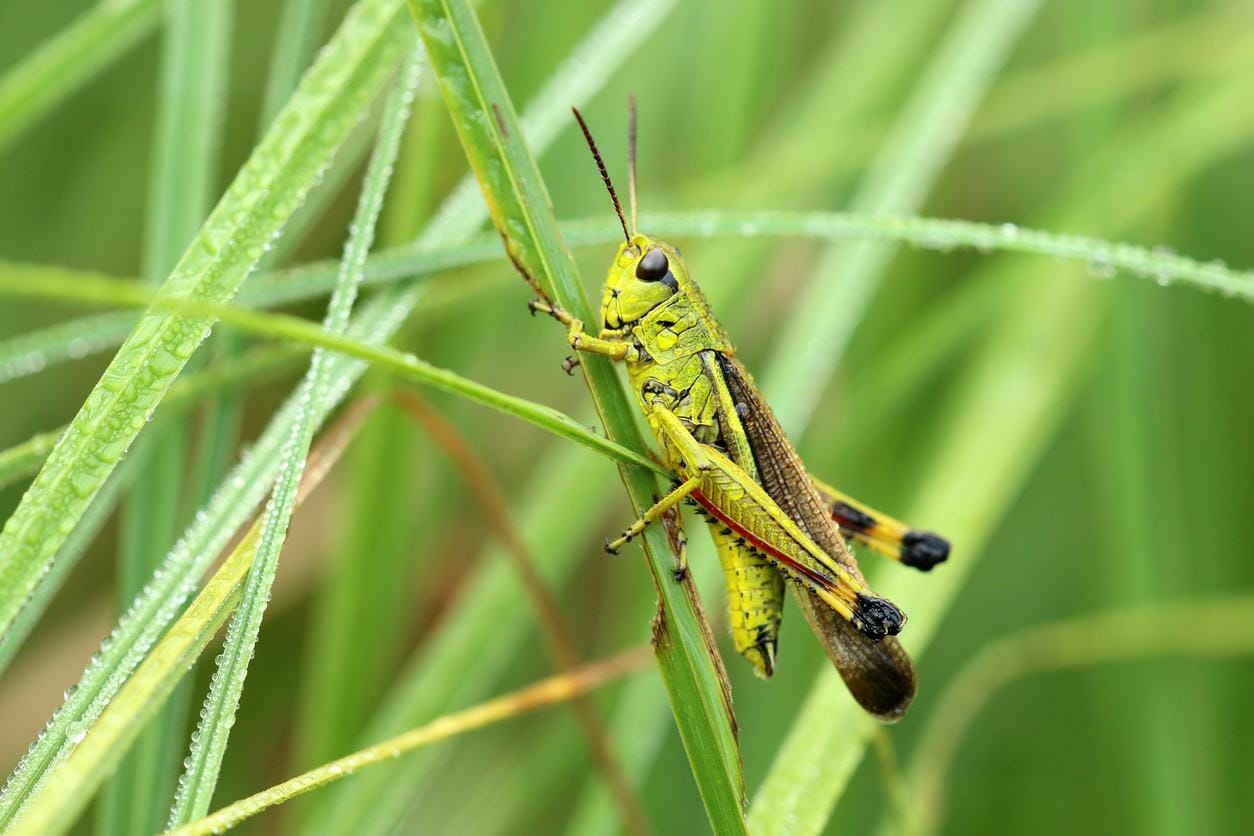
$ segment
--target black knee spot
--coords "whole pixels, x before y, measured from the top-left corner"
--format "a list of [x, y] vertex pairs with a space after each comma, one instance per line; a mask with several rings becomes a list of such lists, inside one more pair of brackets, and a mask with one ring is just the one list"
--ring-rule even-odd
[[857, 597], [857, 605], [854, 612], [854, 624], [864, 635], [877, 640], [899, 633], [906, 620], [904, 613], [892, 603], [884, 599], [859, 593]]

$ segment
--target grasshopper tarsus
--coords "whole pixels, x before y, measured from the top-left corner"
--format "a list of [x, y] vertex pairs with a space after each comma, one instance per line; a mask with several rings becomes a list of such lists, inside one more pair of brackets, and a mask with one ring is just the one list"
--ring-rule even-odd
[[902, 540], [901, 563], [927, 573], [938, 564], [947, 561], [951, 547], [947, 540], [931, 532], [908, 531]]
[[581, 365], [580, 359], [576, 356], [568, 356], [561, 362], [561, 368], [565, 371], [568, 376], [573, 376], [575, 369]]
[[606, 553], [615, 556], [619, 554], [618, 549], [614, 546], [612, 541], [608, 538], [603, 539], [603, 548]]
[[671, 571], [672, 579], [677, 583], [682, 583], [688, 578], [688, 569], [686, 564], [681, 566], [675, 566]]

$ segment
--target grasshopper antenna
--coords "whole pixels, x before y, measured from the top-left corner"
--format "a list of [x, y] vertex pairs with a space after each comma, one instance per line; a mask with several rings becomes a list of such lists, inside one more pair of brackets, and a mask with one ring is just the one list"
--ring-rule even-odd
[[629, 93], [628, 97], [629, 111], [628, 142], [629, 199], [632, 232], [638, 231], [637, 207], [637, 107], [635, 93]]
[[631, 242], [631, 235], [629, 231], [622, 207], [606, 168], [603, 160], [586, 122], [577, 108], [572, 107], [572, 111], [582, 130], [588, 145], [597, 165], [605, 185], [611, 197], [626, 239], [629, 245]]

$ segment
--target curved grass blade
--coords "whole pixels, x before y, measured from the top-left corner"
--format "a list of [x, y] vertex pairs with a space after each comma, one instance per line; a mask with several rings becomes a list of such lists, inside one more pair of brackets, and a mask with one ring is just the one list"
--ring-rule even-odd
[[[940, 830], [946, 780], [958, 748], [988, 702], [1013, 681], [1036, 674], [1164, 656], [1222, 659], [1254, 655], [1254, 597], [1240, 595], [1183, 601], [1165, 601], [1133, 609], [1081, 616], [1028, 628], [991, 641], [965, 662], [947, 685], [918, 741], [907, 777], [909, 829], [904, 832], [928, 836]], [[902, 828], [880, 827], [883, 834], [903, 832]], [[1196, 629], [1179, 630], [1181, 623], [1191, 624]]]
[[116, 0], [97, 4], [76, 21], [38, 48], [36, 52], [0, 78], [0, 149], [146, 35], [158, 22], [162, 0]]
[[[665, 238], [792, 237], [819, 240], [867, 239], [889, 241], [946, 252], [971, 248], [981, 253], [1016, 252], [1084, 263], [1095, 278], [1109, 278], [1119, 273], [1152, 280], [1161, 286], [1184, 285], [1254, 303], [1254, 272], [1232, 268], [1218, 261], [1200, 261], [1159, 246], [1150, 247], [1089, 236], [1055, 233], [1010, 223], [994, 224], [904, 215], [872, 215], [836, 212], [797, 212], [778, 210], [710, 210], [641, 213], [642, 226]], [[0, 342], [0, 382], [38, 372], [58, 362], [79, 358], [119, 343], [138, 317], [124, 311], [88, 316]], [[499, 261], [499, 238], [487, 235], [462, 244], [434, 247], [410, 245], [382, 250], [368, 259], [362, 277], [365, 286], [384, 285], [426, 277], [454, 268]], [[265, 308], [307, 300], [328, 293], [335, 275], [330, 262], [317, 262], [261, 275], [238, 295], [238, 303]], [[58, 281], [95, 278], [98, 274], [50, 266], [0, 263], [0, 292], [46, 278]], [[562, 233], [571, 247], [600, 247], [615, 242], [622, 232], [616, 225], [599, 217], [561, 222]], [[115, 304], [131, 304], [121, 298]]]
[[427, 724], [311, 770], [228, 806], [172, 832], [172, 836], [201, 836], [220, 833], [265, 810], [339, 780], [364, 767], [383, 763], [413, 750], [585, 695], [596, 688], [643, 669], [649, 662], [647, 655], [641, 651], [630, 651], [550, 677], [525, 688], [467, 709], [441, 717]]
[[[163, 288], [165, 296], [218, 301], [229, 298], [305, 194], [391, 72], [408, 38], [396, 0], [361, 0], [305, 78], [296, 96], [253, 154]], [[0, 635], [7, 631], [57, 550], [212, 325], [212, 319], [156, 311], [142, 319], [62, 437], [0, 536]], [[58, 723], [44, 732], [0, 793], [0, 825], [7, 822], [48, 766], [73, 747]], [[85, 693], [83, 709], [92, 702]]]
[[[396, 25], [396, 0], [362, 0], [307, 77], [295, 99], [254, 152], [162, 289], [165, 295], [219, 301], [229, 299], [313, 183], [394, 66], [407, 33]], [[212, 319], [156, 312], [147, 315], [131, 334], [67, 430], [0, 535], [0, 636], [7, 630], [53, 556], [103, 482], [116, 465], [212, 325]], [[0, 796], [0, 820], [8, 805]]]
[[509, 395], [422, 360], [411, 354], [330, 331], [306, 320], [289, 315], [255, 311], [232, 305], [212, 304], [151, 294], [131, 284], [109, 279], [63, 283], [43, 282], [33, 293], [43, 298], [97, 298], [139, 306], [150, 305], [159, 310], [181, 311], [193, 316], [211, 317], [231, 326], [265, 337], [297, 343], [361, 360], [410, 380], [460, 395], [508, 415], [520, 418], [556, 435], [573, 440], [594, 451], [602, 453], [621, 463], [658, 473], [663, 472], [649, 458], [590, 430], [571, 417], [544, 405]]
[[[523, 263], [532, 265], [550, 283], [555, 300], [577, 317], [591, 321], [591, 310], [571, 257], [552, 216], [547, 192], [525, 145], [512, 106], [475, 17], [466, 4], [455, 0], [413, 0], [409, 1], [458, 132], [507, 248]], [[717, 832], [743, 832], [744, 785], [730, 704], [720, 661], [713, 657], [709, 633], [690, 586], [671, 582], [669, 547], [661, 530], [642, 537], [659, 596], [659, 611], [655, 629], [655, 648], [677, 724], [712, 824]], [[583, 362], [584, 374], [608, 434], [635, 450], [644, 449], [634, 416], [610, 362]], [[652, 471], [625, 467], [621, 473], [637, 513], [650, 505], [657, 486]]]
[[[281, 455], [282, 464], [263, 521], [254, 563], [249, 573], [241, 605], [230, 624], [198, 725], [167, 825], [169, 830], [203, 816], [208, 811], [259, 633], [308, 454], [317, 425], [318, 406], [326, 403], [331, 386], [326, 351], [317, 349], [298, 397], [307, 404]], [[329, 333], [340, 334], [347, 330], [352, 306], [356, 298], [362, 267], [374, 239], [375, 227], [400, 144], [420, 66], [419, 51], [414, 47], [400, 79], [388, 100], [376, 147], [369, 164], [339, 274], [323, 326]]]

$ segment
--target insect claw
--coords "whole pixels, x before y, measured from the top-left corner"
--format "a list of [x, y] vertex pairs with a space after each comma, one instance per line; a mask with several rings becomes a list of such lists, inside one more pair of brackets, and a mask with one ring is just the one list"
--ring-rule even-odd
[[568, 375], [573, 376], [574, 372], [574, 369], [580, 366], [581, 362], [579, 358], [575, 356], [568, 356], [561, 362], [561, 367]]
[[909, 531], [902, 539], [902, 548], [901, 563], [913, 567], [925, 572], [929, 571], [936, 565], [947, 560], [950, 552], [950, 545], [948, 541], [930, 532]]
[[674, 567], [671, 571], [673, 580], [677, 583], [683, 583], [688, 575], [688, 570], [686, 565]]
[[614, 547], [613, 542], [609, 538], [605, 538], [603, 542], [603, 548], [605, 552], [611, 555], [616, 555], [619, 553], [617, 548]]

